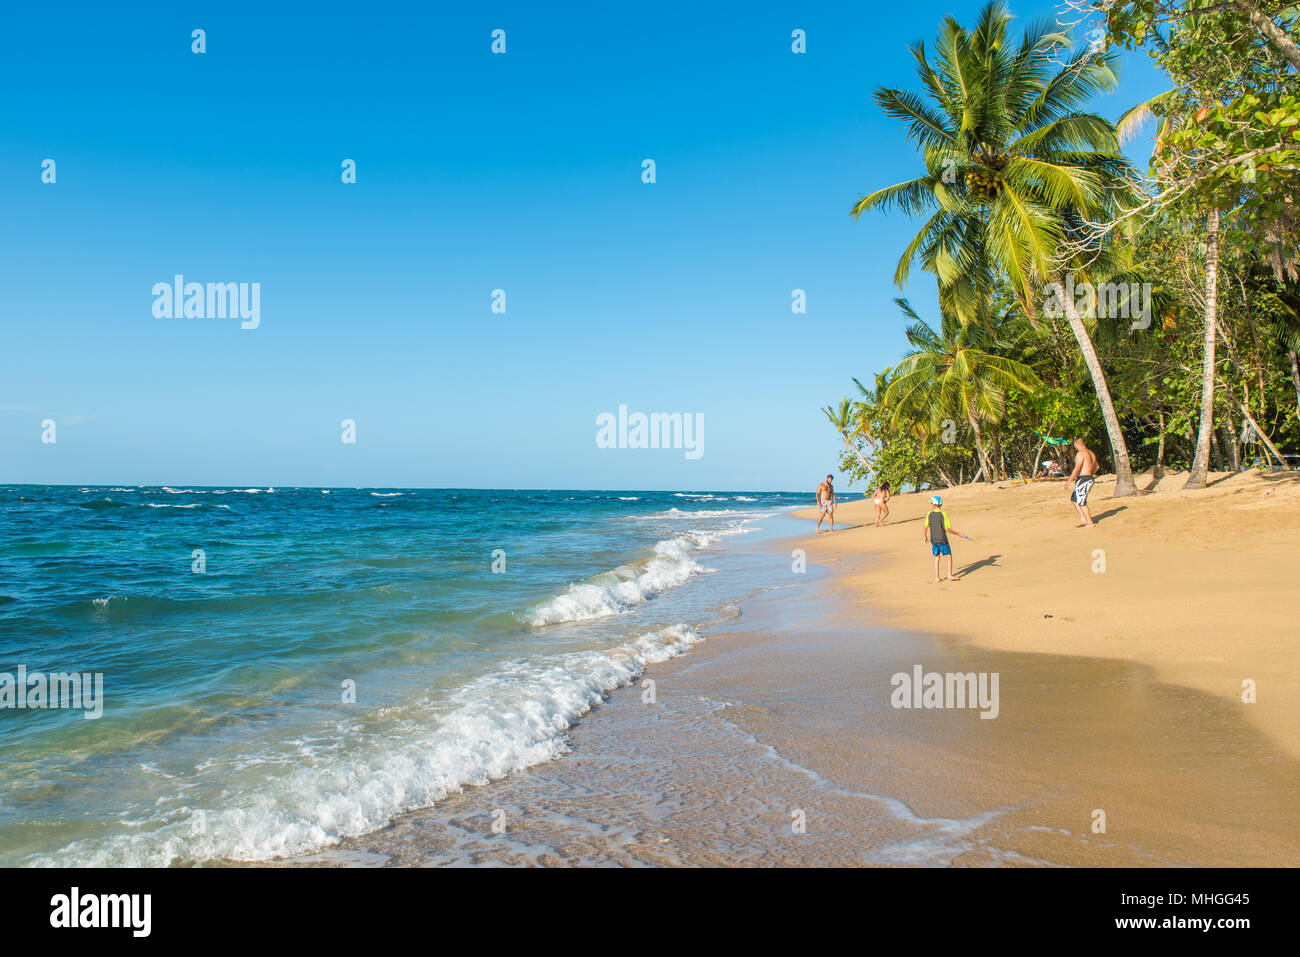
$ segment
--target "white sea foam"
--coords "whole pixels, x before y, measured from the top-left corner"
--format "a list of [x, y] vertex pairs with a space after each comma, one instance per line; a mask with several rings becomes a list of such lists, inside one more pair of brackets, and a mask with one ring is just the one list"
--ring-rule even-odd
[[232, 782], [241, 778], [229, 768], [209, 762], [207, 769], [229, 787], [229, 799], [216, 809], [174, 805], [161, 811], [166, 824], [136, 827], [110, 838], [78, 840], [56, 853], [32, 856], [22, 863], [38, 866], [164, 866], [178, 862], [228, 859], [250, 861], [307, 853], [386, 825], [397, 813], [431, 805], [466, 786], [482, 785], [512, 772], [552, 759], [568, 750], [564, 732], [614, 689], [632, 683], [647, 665], [672, 658], [703, 639], [683, 624], [635, 638], [615, 648], [514, 661], [461, 687], [435, 714], [419, 707], [393, 724], [361, 731], [353, 718], [339, 725], [347, 746], [322, 751], [298, 749], [302, 761], [289, 770], [242, 778], [251, 783], [237, 788]]
[[530, 622], [535, 626], [601, 618], [625, 613], [665, 590], [682, 585], [701, 569], [691, 555], [697, 543], [685, 535], [656, 543], [654, 557], [643, 563], [622, 566], [583, 582], [572, 583], [565, 592], [533, 610]]
[[640, 516], [644, 518], [662, 519], [667, 518], [675, 519], [686, 518], [692, 519], [705, 518], [715, 518], [733, 515], [745, 515], [753, 517], [759, 517], [758, 513], [736, 509], [705, 509], [684, 511], [673, 507], [664, 512], [648, 516]]
[[371, 497], [396, 497], [404, 495], [406, 493], [398, 492], [388, 493], [370, 492]]
[[[155, 508], [164, 508], [193, 509], [207, 503], [171, 504], [165, 503], [143, 503], [146, 507]], [[223, 509], [230, 509], [230, 505], [220, 504], [215, 504], [208, 506]]]

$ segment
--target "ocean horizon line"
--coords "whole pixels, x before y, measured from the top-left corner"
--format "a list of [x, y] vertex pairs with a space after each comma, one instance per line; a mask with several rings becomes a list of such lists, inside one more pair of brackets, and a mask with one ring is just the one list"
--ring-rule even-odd
[[355, 490], [361, 491], [384, 490], [456, 492], [464, 491], [481, 492], [534, 492], [549, 493], [572, 492], [590, 493], [599, 492], [634, 492], [700, 494], [725, 494], [756, 493], [777, 495], [792, 494], [804, 494], [804, 489], [725, 488], [717, 487], [684, 488], [675, 486], [658, 488], [640, 487], [615, 488], [611, 487], [549, 487], [398, 485], [267, 484], [238, 482], [220, 483], [176, 483], [83, 482], [77, 483], [2, 482], [0, 488], [82, 488], [179, 489], [183, 487], [207, 489], [245, 488]]

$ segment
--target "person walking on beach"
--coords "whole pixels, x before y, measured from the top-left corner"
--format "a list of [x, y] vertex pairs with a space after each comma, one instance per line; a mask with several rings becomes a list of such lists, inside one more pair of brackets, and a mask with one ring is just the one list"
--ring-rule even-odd
[[1081, 522], [1074, 527], [1095, 527], [1087, 503], [1088, 495], [1094, 483], [1099, 469], [1097, 456], [1086, 444], [1082, 438], [1076, 438], [1073, 444], [1076, 452], [1074, 468], [1067, 482], [1070, 492], [1070, 500], [1075, 506]]
[[887, 504], [891, 496], [890, 486], [888, 482], [884, 482], [877, 489], [873, 497], [873, 501], [877, 514], [876, 527], [880, 526], [890, 513], [890, 511]]
[[836, 499], [833, 487], [833, 475], [827, 475], [825, 481], [818, 486], [816, 497], [819, 513], [816, 531], [820, 532], [823, 519], [829, 518], [829, 531], [834, 531], [834, 512], [836, 505]]
[[930, 498], [931, 509], [927, 516], [923, 532], [923, 540], [931, 545], [934, 562], [934, 583], [939, 583], [940, 556], [947, 556], [947, 581], [959, 580], [953, 573], [953, 560], [951, 546], [948, 540], [948, 533], [971, 540], [969, 537], [952, 528], [947, 514], [941, 509], [942, 499], [936, 495]]

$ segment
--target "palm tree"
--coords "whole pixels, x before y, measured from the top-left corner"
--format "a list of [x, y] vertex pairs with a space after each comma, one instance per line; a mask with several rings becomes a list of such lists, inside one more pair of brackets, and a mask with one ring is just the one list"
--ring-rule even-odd
[[853, 405], [858, 434], [862, 435], [871, 446], [879, 448], [887, 444], [884, 436], [875, 434], [878, 430], [876, 425], [883, 410], [883, 402], [891, 370], [886, 369], [874, 375], [874, 386], [868, 387], [857, 377], [851, 378], [859, 392], [859, 398]]
[[894, 300], [910, 321], [905, 333], [912, 350], [894, 368], [884, 395], [885, 406], [891, 410], [891, 426], [896, 428], [909, 419], [925, 423], [931, 436], [942, 433], [945, 420], [968, 422], [972, 430], [978, 457], [987, 481], [995, 481], [995, 471], [984, 444], [980, 422], [998, 423], [1004, 414], [1007, 393], [1012, 387], [1031, 392], [1042, 385], [1032, 369], [1022, 361], [998, 354], [999, 342], [986, 327], [974, 324], [963, 326], [952, 312], [942, 312], [941, 329], [937, 331], [920, 318], [905, 299]]
[[[1007, 36], [1011, 15], [1000, 2], [986, 4], [972, 32], [947, 17], [938, 34], [934, 64], [920, 43], [911, 48], [925, 93], [878, 87], [874, 97], [887, 115], [902, 120], [923, 158], [925, 174], [865, 195], [850, 210], [855, 218], [876, 207], [930, 216], [903, 252], [894, 279], [902, 287], [915, 259], [940, 280], [940, 306], [964, 324], [989, 321], [989, 301], [999, 276], [1010, 281], [1027, 314], [1034, 315], [1039, 294], [1064, 294], [1066, 268], [1082, 269], [1098, 250], [1082, 248], [1074, 255], [1070, 243], [1087, 221], [1108, 221], [1117, 205], [1129, 196], [1131, 168], [1118, 149], [1113, 124], [1082, 108], [1099, 92], [1114, 87], [1113, 54], [1083, 50], [1070, 54], [1070, 38], [1045, 21], [1028, 24], [1018, 47]], [[1117, 496], [1135, 493], [1127, 447], [1092, 339], [1072, 300], [1064, 302], [1064, 312], [1094, 384], [1114, 454]]]
[[859, 434], [863, 434], [861, 424], [858, 420], [857, 410], [847, 397], [843, 397], [836, 407], [830, 406], [824, 407], [822, 411], [834, 427], [841, 435], [848, 449], [854, 453], [867, 471], [869, 475], [874, 476], [874, 470], [862, 453], [858, 446], [853, 443], [852, 438]]

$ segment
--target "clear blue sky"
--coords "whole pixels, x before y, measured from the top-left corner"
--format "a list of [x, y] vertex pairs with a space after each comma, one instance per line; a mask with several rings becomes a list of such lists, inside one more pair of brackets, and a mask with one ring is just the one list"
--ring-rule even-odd
[[[839, 441], [817, 410], [902, 353], [892, 268], [916, 224], [878, 214], [855, 224], [846, 212], [863, 192], [916, 174], [916, 154], [870, 99], [877, 83], [916, 87], [908, 41], [931, 40], [945, 12], [971, 25], [978, 2], [939, 5], [850, 3], [638, 4], [368, 4], [283, 6], [245, 3], [9, 6], [0, 35], [0, 204], [0, 481], [41, 483], [806, 489], [837, 464]], [[261, 328], [243, 331], [236, 320], [155, 319], [151, 288], [178, 273], [195, 281], [261, 283]], [[704, 455], [596, 448], [596, 415], [618, 408], [704, 414]], [[1143, 55], [1127, 57], [1121, 90], [1096, 105], [1110, 118], [1161, 87]], [[906, 294], [928, 315], [935, 296], [919, 270]], [[492, 29], [507, 30], [507, 54], [490, 54]], [[807, 290], [808, 314], [791, 314], [792, 289]], [[1052, 13], [1051, 5], [1015, 3], [1021, 18]], [[792, 29], [807, 31], [807, 54], [790, 52]], [[357, 444], [340, 442], [342, 419], [357, 421]], [[41, 443], [41, 419], [57, 421], [57, 443]], [[192, 29], [206, 29], [207, 53], [191, 54]], [[506, 290], [507, 314], [491, 314], [491, 291]], [[339, 181], [344, 158], [357, 161], [357, 184]], [[657, 161], [657, 183], [641, 183], [642, 159]], [[41, 183], [43, 159], [57, 161], [57, 183]]]

